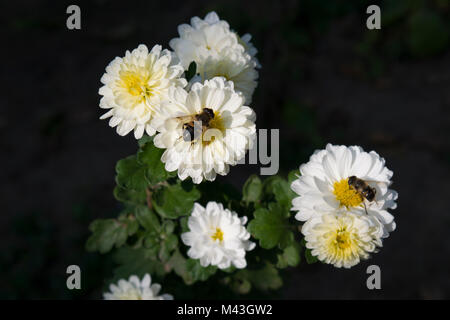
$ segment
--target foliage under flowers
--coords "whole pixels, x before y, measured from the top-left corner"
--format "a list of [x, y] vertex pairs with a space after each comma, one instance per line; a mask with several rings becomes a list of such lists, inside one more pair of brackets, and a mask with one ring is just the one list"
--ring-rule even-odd
[[[258, 176], [251, 176], [244, 185], [242, 193], [225, 184], [205, 182], [200, 185], [194, 185], [190, 180], [180, 181], [174, 174], [166, 172], [160, 158], [162, 151], [154, 146], [151, 138], [145, 137], [138, 141], [140, 146], [137, 154], [118, 161], [116, 168], [116, 186], [114, 192], [115, 198], [123, 204], [123, 209], [117, 218], [96, 220], [89, 226], [92, 233], [86, 244], [88, 250], [103, 253], [113, 252], [117, 266], [114, 271], [114, 276], [109, 283], [135, 275], [141, 277], [148, 273], [164, 284], [165, 291], [172, 293], [177, 298], [183, 297], [183, 287], [203, 282], [207, 280], [219, 283], [219, 291], [242, 294], [248, 293], [253, 288], [263, 291], [281, 288], [282, 282], [279, 270], [291, 266], [297, 266], [302, 259], [301, 254], [306, 254], [306, 262], [315, 262], [309, 251], [305, 250], [298, 231], [299, 224], [290, 212], [292, 199], [296, 196], [290, 188], [290, 184], [296, 177], [296, 172], [291, 172], [287, 179], [275, 175], [262, 181]], [[248, 230], [259, 243], [256, 249], [246, 253], [247, 268], [242, 270], [231, 267], [221, 271], [214, 266], [202, 267], [198, 260], [189, 259], [186, 253], [188, 248], [180, 240], [180, 234], [188, 231], [187, 219], [193, 209], [194, 201], [203, 205], [212, 200], [222, 203], [227, 208], [249, 218]], [[208, 285], [213, 288], [218, 286]]]

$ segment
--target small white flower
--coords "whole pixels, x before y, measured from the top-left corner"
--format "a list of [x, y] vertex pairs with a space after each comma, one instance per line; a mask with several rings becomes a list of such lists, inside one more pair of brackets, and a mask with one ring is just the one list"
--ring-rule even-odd
[[255, 68], [260, 66], [255, 56], [257, 51], [250, 41], [251, 37], [248, 33], [241, 38], [235, 32], [231, 31], [228, 23], [224, 20], [220, 20], [215, 12], [209, 12], [203, 20], [197, 17], [191, 18], [191, 25], [183, 24], [178, 27], [179, 38], [175, 38], [170, 41], [170, 45], [180, 59], [184, 68], [187, 69], [190, 63], [194, 61], [197, 66], [197, 72], [200, 76], [201, 80], [207, 80], [217, 76], [222, 76], [235, 83], [235, 90], [243, 93], [245, 97], [245, 103], [250, 105], [253, 92], [257, 85], [258, 73]]
[[255, 243], [249, 241], [250, 235], [244, 226], [247, 221], [246, 217], [239, 218], [236, 213], [224, 208], [222, 204], [214, 202], [209, 202], [205, 208], [197, 203], [194, 204], [194, 208], [192, 213], [188, 220], [188, 226], [191, 231], [181, 234], [181, 240], [189, 247], [188, 256], [193, 259], [200, 259], [200, 264], [204, 267], [211, 265], [217, 266], [221, 269], [225, 269], [233, 265], [237, 268], [245, 268], [247, 264], [245, 258], [246, 251], [250, 251], [255, 247]]
[[[300, 196], [293, 199], [293, 210], [298, 211], [295, 217], [300, 221], [306, 221], [322, 213], [334, 213], [338, 209], [363, 215], [367, 214], [376, 218], [384, 225], [384, 233], [383, 237], [387, 237], [389, 232], [395, 230], [394, 218], [387, 210], [396, 208], [397, 192], [388, 188], [392, 182], [391, 178], [394, 173], [385, 167], [385, 160], [372, 150], [369, 154], [360, 147], [356, 146], [347, 147], [328, 144], [325, 150], [316, 151], [311, 157], [309, 162], [300, 166], [301, 176], [291, 184], [291, 188]], [[376, 190], [376, 194], [374, 200], [370, 202], [364, 198], [349, 185], [348, 180], [351, 175], [363, 180]]]
[[155, 45], [149, 53], [146, 45], [140, 45], [131, 52], [127, 51], [124, 58], [117, 57], [106, 67], [106, 73], [102, 76], [101, 81], [104, 85], [99, 90], [99, 94], [103, 96], [100, 101], [100, 107], [104, 109], [111, 109], [99, 118], [104, 119], [111, 117], [109, 124], [112, 128], [117, 126], [117, 134], [123, 136], [134, 130], [135, 139], [141, 138], [145, 130], [150, 137], [155, 133], [155, 129], [150, 125], [153, 117], [157, 116], [161, 103], [167, 100], [169, 88], [173, 86], [185, 87], [187, 83], [184, 78], [180, 78], [184, 71], [180, 64], [170, 51], [166, 50], [161, 51], [161, 46]]
[[331, 264], [339, 268], [343, 267], [349, 268], [357, 264], [363, 259], [368, 259], [371, 253], [376, 252], [376, 248], [382, 246], [381, 238], [382, 232], [382, 227], [378, 221], [373, 217], [345, 212], [341, 213], [317, 215], [306, 222], [302, 228], [302, 233], [304, 234], [307, 248], [311, 249], [311, 254], [324, 263]]
[[110, 292], [104, 293], [104, 299], [107, 300], [173, 300], [173, 296], [168, 294], [158, 295], [161, 288], [160, 284], [151, 284], [151, 276], [147, 273], [140, 282], [138, 277], [134, 275], [130, 277], [128, 281], [123, 279], [119, 280], [117, 284], [110, 284]]
[[[154, 142], [155, 146], [166, 149], [161, 158], [167, 171], [173, 171], [178, 170], [178, 175], [181, 180], [191, 177], [194, 183], [199, 183], [204, 179], [211, 181], [215, 180], [216, 174], [225, 175], [229, 172], [229, 166], [234, 165], [245, 156], [247, 150], [251, 147], [256, 135], [255, 114], [251, 108], [243, 105], [243, 97], [234, 91], [232, 83], [219, 76], [203, 83], [194, 83], [189, 93], [181, 88], [173, 88], [170, 92], [171, 101], [162, 108], [166, 113], [165, 121], [154, 125], [160, 133], [155, 136]], [[185, 138], [185, 124], [190, 122], [197, 115], [201, 114], [205, 108], [212, 110], [214, 116], [205, 129], [200, 126], [200, 134], [193, 134], [192, 141]]]

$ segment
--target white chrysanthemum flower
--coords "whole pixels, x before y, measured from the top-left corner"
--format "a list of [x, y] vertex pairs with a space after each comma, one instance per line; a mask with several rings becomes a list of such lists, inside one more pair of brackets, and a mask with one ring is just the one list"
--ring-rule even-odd
[[203, 80], [207, 80], [219, 76], [226, 78], [229, 81], [233, 81], [235, 90], [243, 94], [245, 98], [245, 103], [250, 105], [253, 93], [257, 86], [258, 73], [255, 68], [255, 64], [250, 55], [238, 51], [228, 47], [228, 49], [224, 50], [222, 55], [218, 58], [210, 57], [204, 61], [204, 63], [198, 66], [199, 77]]
[[[299, 196], [292, 201], [293, 206], [292, 210], [298, 211], [295, 217], [300, 221], [306, 221], [321, 213], [333, 213], [340, 209], [363, 215], [367, 214], [376, 218], [384, 225], [384, 233], [383, 237], [387, 237], [389, 232], [395, 230], [394, 218], [387, 210], [396, 208], [397, 192], [388, 188], [391, 183], [392, 172], [385, 167], [385, 160], [372, 150], [369, 154], [357, 146], [336, 146], [328, 144], [325, 150], [316, 151], [311, 157], [309, 162], [300, 166], [301, 176], [292, 183], [291, 187]], [[349, 185], [349, 180], [351, 176], [364, 180], [370, 187], [375, 189], [376, 193], [373, 201], [369, 201], [360, 195], [354, 188]]]
[[167, 100], [169, 88], [173, 86], [185, 87], [187, 83], [184, 78], [180, 78], [184, 70], [170, 51], [166, 50], [161, 50], [161, 46], [155, 45], [149, 53], [146, 45], [140, 45], [131, 52], [127, 51], [124, 58], [117, 57], [106, 67], [106, 73], [102, 76], [101, 81], [104, 85], [99, 90], [99, 94], [103, 96], [100, 101], [100, 108], [109, 109], [100, 119], [111, 118], [108, 124], [112, 127], [117, 127], [117, 134], [123, 136], [134, 130], [135, 139], [141, 138], [144, 132], [151, 136], [156, 132], [151, 125], [152, 118], [156, 115], [161, 103]]
[[104, 294], [104, 299], [107, 300], [173, 300], [173, 296], [168, 294], [158, 295], [161, 288], [160, 284], [151, 284], [151, 276], [147, 273], [140, 282], [138, 277], [134, 275], [130, 277], [128, 281], [123, 279], [119, 280], [117, 284], [110, 284], [110, 292]]
[[223, 50], [227, 48], [233, 48], [242, 52], [245, 50], [243, 46], [239, 44], [237, 35], [231, 31], [228, 23], [224, 20], [220, 20], [215, 12], [211, 12], [206, 15], [204, 20], [198, 17], [191, 18], [191, 25], [187, 24], [182, 24], [178, 26], [179, 38], [172, 39], [169, 43], [170, 46], [175, 52], [179, 58], [183, 67], [186, 71], [191, 62], [195, 61], [197, 65], [202, 64], [209, 57], [217, 58], [221, 56]]
[[242, 36], [237, 35], [238, 37], [238, 42], [243, 46], [245, 50], [252, 58], [257, 68], [261, 68], [261, 66], [256, 56], [258, 52], [258, 51], [251, 41], [252, 37], [249, 33], [247, 33]]
[[197, 72], [200, 76], [201, 80], [207, 80], [217, 76], [222, 76], [235, 83], [235, 90], [243, 93], [246, 99], [246, 104], [250, 104], [253, 93], [257, 85], [258, 73], [255, 68], [260, 67], [259, 63], [256, 59], [256, 49], [250, 41], [251, 37], [248, 33], [241, 38], [235, 32], [231, 31], [228, 23], [224, 20], [220, 20], [215, 12], [209, 12], [203, 20], [197, 17], [191, 18], [191, 25], [183, 24], [178, 27], [179, 38], [175, 38], [170, 41], [170, 45], [180, 59], [184, 68], [187, 69], [190, 63], [194, 61], [197, 66]]
[[188, 252], [188, 256], [193, 259], [200, 259], [200, 263], [204, 268], [210, 265], [217, 266], [221, 269], [225, 269], [233, 265], [237, 268], [245, 268], [247, 264], [245, 258], [246, 251], [250, 251], [255, 247], [255, 243], [249, 241], [250, 233], [246, 230], [245, 225], [247, 221], [246, 217], [239, 218], [236, 213], [224, 208], [222, 204], [214, 202], [209, 202], [205, 208], [197, 203], [195, 203], [192, 213], [188, 220], [188, 226], [190, 231], [182, 234], [181, 238], [185, 245], [190, 246]]
[[318, 215], [308, 220], [302, 227], [302, 233], [304, 234], [307, 248], [311, 249], [311, 254], [324, 263], [331, 264], [338, 268], [342, 267], [349, 268], [357, 264], [362, 260], [370, 258], [370, 253], [376, 252], [376, 248], [383, 245], [380, 238], [383, 232], [380, 223], [374, 217], [357, 215], [359, 214], [344, 212], [342, 213], [328, 214]]
[[[181, 180], [191, 177], [194, 183], [199, 183], [204, 179], [211, 181], [215, 180], [216, 174], [227, 175], [230, 165], [234, 165], [245, 156], [247, 150], [252, 147], [253, 142], [256, 137], [255, 114], [251, 108], [243, 105], [243, 97], [234, 91], [233, 82], [217, 77], [203, 83], [194, 83], [189, 93], [180, 88], [174, 88], [170, 90], [171, 101], [165, 105], [163, 109], [166, 113], [166, 121], [154, 125], [160, 133], [155, 136], [154, 142], [155, 146], [166, 149], [161, 158], [167, 171], [173, 171], [178, 170], [178, 175]], [[186, 131], [185, 127], [187, 123], [192, 123], [193, 119], [206, 109], [214, 115], [208, 124], [197, 122], [197, 129], [191, 139], [185, 137]]]

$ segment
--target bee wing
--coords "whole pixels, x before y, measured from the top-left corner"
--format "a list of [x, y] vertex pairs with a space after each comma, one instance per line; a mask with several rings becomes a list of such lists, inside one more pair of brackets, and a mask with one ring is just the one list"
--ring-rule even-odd
[[179, 116], [174, 116], [173, 118], [178, 120], [182, 122], [189, 122], [195, 119], [194, 118], [194, 117], [190, 115], [183, 115]]
[[362, 180], [366, 182], [367, 183], [375, 183], [375, 184], [379, 182], [379, 181], [372, 180], [364, 178], [359, 178]]

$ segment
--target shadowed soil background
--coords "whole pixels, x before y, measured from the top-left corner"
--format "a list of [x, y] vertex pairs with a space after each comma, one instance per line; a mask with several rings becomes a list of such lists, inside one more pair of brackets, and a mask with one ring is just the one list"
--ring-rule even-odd
[[[394, 189], [399, 192], [398, 208], [393, 211], [398, 227], [384, 243], [382, 250], [371, 259], [349, 270], [343, 270], [320, 264], [306, 265], [291, 269], [278, 298], [288, 299], [307, 298], [368, 299], [387, 298], [450, 299], [450, 212], [448, 202], [450, 191], [450, 5], [448, 1], [298, 1], [268, 2], [226, 1], [98, 1], [72, 2], [81, 6], [82, 29], [74, 32], [66, 29], [66, 7], [70, 4], [59, 1], [5, 2], [1, 5], [2, 68], [0, 104], [1, 181], [0, 250], [0, 298], [9, 299], [21, 298], [36, 299], [101, 298], [101, 286], [111, 276], [112, 264], [110, 257], [84, 252], [89, 223], [96, 218], [114, 216], [120, 207], [113, 196], [115, 162], [136, 152], [137, 144], [133, 136], [121, 137], [103, 121], [98, 120], [103, 111], [98, 107], [100, 79], [109, 61], [142, 43], [150, 47], [158, 43], [167, 48], [170, 39], [177, 36], [177, 25], [189, 22], [190, 17], [214, 10], [241, 34], [248, 32], [252, 34], [261, 64], [260, 79], [251, 107], [257, 112], [257, 128], [280, 128], [280, 173], [284, 174], [304, 163], [316, 148], [323, 148], [326, 143], [360, 145], [367, 151], [375, 150], [386, 159], [387, 167], [394, 171]], [[229, 175], [217, 180], [230, 182], [240, 189], [249, 174], [259, 173], [259, 165], [246, 165], [231, 168]], [[82, 290], [73, 293], [65, 288], [66, 267], [72, 264], [82, 265]], [[375, 3], [381, 4], [382, 30], [369, 31], [366, 27], [366, 7]], [[366, 267], [374, 263], [381, 267], [382, 290], [369, 291], [366, 287]]]

